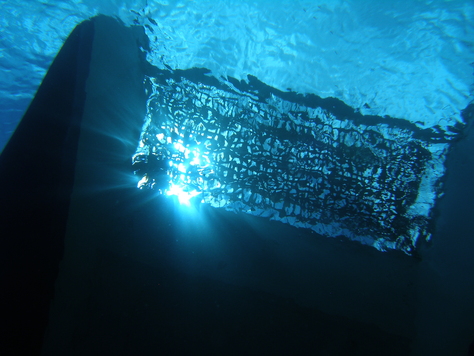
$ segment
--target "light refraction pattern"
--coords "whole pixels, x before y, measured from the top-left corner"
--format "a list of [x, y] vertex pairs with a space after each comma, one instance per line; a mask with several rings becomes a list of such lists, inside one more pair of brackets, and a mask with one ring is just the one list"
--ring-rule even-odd
[[148, 111], [138, 147], [133, 159], [134, 169], [140, 180], [138, 186], [142, 189], [153, 189], [164, 194], [177, 195], [184, 204], [193, 197], [214, 207], [265, 217], [298, 227], [310, 229], [322, 235], [334, 237], [342, 236], [371, 245], [380, 250], [398, 249], [412, 255], [418, 238], [429, 238], [429, 220], [432, 207], [441, 190], [445, 154], [457, 131], [421, 130], [404, 120], [361, 115], [336, 99], [322, 99], [314, 95], [306, 96], [278, 91], [251, 77], [250, 84], [231, 80], [219, 80], [202, 75], [202, 81], [164, 71], [160, 76], [148, 79], [149, 90]]

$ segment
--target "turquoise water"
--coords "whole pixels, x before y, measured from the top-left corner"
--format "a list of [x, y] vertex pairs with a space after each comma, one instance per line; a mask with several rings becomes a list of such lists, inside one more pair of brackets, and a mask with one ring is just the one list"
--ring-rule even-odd
[[468, 0], [444, 1], [240, 1], [236, 0], [210, 1], [1, 1], [0, 71], [0, 147], [4, 146], [29, 103], [51, 62], [69, 33], [78, 23], [98, 14], [116, 16], [129, 25], [144, 25], [151, 42], [151, 50], [148, 54], [149, 61], [156, 66], [184, 69], [195, 67], [209, 68], [215, 76], [231, 76], [242, 80], [250, 73], [272, 87], [337, 98], [366, 114], [393, 116], [415, 122], [419, 127], [448, 126], [460, 121], [460, 112], [472, 98], [472, 75], [474, 23], [474, 5]]
[[[473, 350], [473, 245], [472, 232], [474, 187], [471, 182], [474, 171], [472, 130], [473, 104], [460, 114], [470, 98], [470, 10], [468, 2], [387, 2], [370, 7], [368, 2], [344, 2], [308, 6], [300, 2], [212, 2], [152, 4], [146, 1], [130, 5], [100, 1], [100, 10], [90, 2], [23, 2], [24, 13], [6, 3], [4, 18], [29, 28], [34, 37], [20, 34], [3, 53], [11, 67], [1, 73], [18, 80], [2, 81], [18, 88], [5, 112], [21, 113], [46, 69], [69, 30], [80, 19], [103, 12], [142, 27], [131, 29], [104, 15], [79, 26], [55, 60], [23, 121], [0, 157], [2, 198], [2, 284], [6, 297], [1, 349], [43, 349], [43, 354], [249, 354], [254, 354], [464, 355]], [[150, 50], [144, 50], [143, 27], [153, 43]], [[451, 106], [437, 107], [446, 99]], [[34, 21], [25, 14], [37, 13]]]
[[[182, 108], [179, 115], [169, 107], [169, 116], [150, 107], [155, 95], [150, 93], [147, 117], [136, 156], [147, 162], [165, 144], [171, 144], [171, 129], [160, 129], [161, 125], [189, 125], [180, 121], [180, 115], [199, 117], [197, 111], [208, 110], [215, 117], [194, 119], [188, 131], [208, 135], [224, 133], [215, 137], [224, 142], [231, 139], [221, 124], [238, 113], [243, 138], [255, 132], [266, 132], [272, 127], [285, 128], [288, 135], [296, 124], [293, 142], [269, 134], [267, 142], [253, 142], [246, 155], [233, 153], [219, 169], [218, 161], [225, 155], [216, 148], [206, 155], [204, 151], [210, 144], [192, 139], [188, 146], [168, 149], [166, 155], [190, 155], [194, 149], [196, 163], [185, 166], [187, 159], [175, 160], [164, 158], [171, 166], [168, 173], [169, 188], [163, 189], [163, 194], [189, 197], [199, 195], [201, 200], [213, 206], [268, 217], [333, 237], [342, 235], [383, 250], [398, 248], [410, 254], [419, 238], [429, 240], [431, 235], [426, 227], [436, 201], [442, 194], [441, 181], [445, 172], [444, 164], [450, 141], [456, 137], [453, 127], [463, 127], [461, 112], [472, 99], [472, 63], [474, 59], [474, 5], [468, 1], [319, 1], [228, 1], [86, 1], [0, 2], [3, 14], [0, 64], [4, 68], [0, 82], [1, 148], [7, 142], [56, 54], [72, 29], [80, 22], [99, 14], [114, 16], [130, 26], [143, 26], [150, 41], [149, 49], [141, 48], [150, 64], [161, 70], [206, 68], [206, 76], [217, 78], [225, 86], [234, 87], [228, 80], [249, 82], [249, 74], [273, 90], [337, 99], [355, 113], [352, 118], [335, 113], [330, 106], [319, 106], [271, 96], [262, 107], [256, 95], [236, 89], [237, 96], [215, 88], [205, 88], [207, 98], [219, 96], [219, 102], [208, 104], [198, 98], [192, 107]], [[267, 179], [262, 183], [250, 182], [250, 178], [237, 179], [239, 172], [235, 172], [236, 182], [224, 184], [223, 171], [235, 170], [241, 161], [246, 161], [245, 169]], [[139, 187], [153, 188], [155, 183], [146, 169], [141, 174]], [[266, 160], [265, 153], [282, 156], [264, 167], [258, 161]], [[268, 187], [275, 173], [290, 178]], [[192, 179], [187, 171], [190, 167], [198, 171], [199, 182]], [[337, 153], [338, 146], [345, 147], [353, 158], [347, 161], [347, 154]], [[311, 140], [305, 143], [298, 141], [303, 132], [310, 133]], [[220, 171], [220, 179], [210, 181], [209, 174]], [[265, 112], [276, 110], [269, 125]], [[370, 218], [360, 220], [362, 205]], [[249, 99], [237, 105], [229, 104], [240, 97]], [[154, 137], [158, 131], [158, 142], [152, 143], [143, 137]], [[290, 160], [290, 166], [278, 167], [281, 160]], [[256, 113], [249, 116], [245, 107], [253, 107]], [[314, 195], [310, 204], [305, 189]], [[339, 197], [325, 204], [326, 196]], [[289, 200], [281, 195], [281, 190], [293, 197]], [[354, 157], [366, 157], [356, 165]], [[267, 201], [271, 191], [278, 196]], [[218, 105], [225, 105], [225, 110], [215, 110]], [[314, 147], [326, 147], [309, 154]], [[211, 134], [209, 124], [217, 127]], [[153, 91], [167, 90], [156, 86]], [[335, 171], [341, 177], [332, 179]], [[180, 132], [181, 138], [190, 133]], [[199, 157], [208, 160], [201, 164]]]

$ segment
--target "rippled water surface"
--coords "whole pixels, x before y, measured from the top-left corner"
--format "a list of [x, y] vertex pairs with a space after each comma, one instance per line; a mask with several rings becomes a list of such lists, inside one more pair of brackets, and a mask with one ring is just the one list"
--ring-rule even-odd
[[97, 14], [113, 15], [129, 25], [143, 25], [152, 43], [148, 60], [159, 67], [181, 68], [206, 67], [216, 76], [231, 76], [243, 80], [249, 74], [276, 88], [339, 98], [366, 114], [388, 115], [409, 120], [422, 127], [437, 125], [445, 127], [461, 120], [460, 112], [472, 98], [473, 77], [471, 64], [474, 60], [474, 5], [468, 0], [403, 2], [357, 1], [243, 1], [235, 0], [207, 1], [4, 1], [0, 2], [0, 50], [0, 79], [1, 147], [5, 143], [32, 98], [46, 71], [61, 45], [76, 24]]

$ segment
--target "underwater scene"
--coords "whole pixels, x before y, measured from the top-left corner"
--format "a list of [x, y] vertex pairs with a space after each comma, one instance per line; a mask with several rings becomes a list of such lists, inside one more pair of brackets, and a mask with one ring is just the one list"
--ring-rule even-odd
[[474, 3], [464, 0], [374, 1], [207, 0], [159, 1], [0, 1], [0, 186], [2, 190], [2, 278], [5, 316], [2, 327], [2, 354], [241, 355], [470, 355], [474, 354], [474, 236], [471, 225], [474, 218], [474, 140], [472, 131], [474, 75]]

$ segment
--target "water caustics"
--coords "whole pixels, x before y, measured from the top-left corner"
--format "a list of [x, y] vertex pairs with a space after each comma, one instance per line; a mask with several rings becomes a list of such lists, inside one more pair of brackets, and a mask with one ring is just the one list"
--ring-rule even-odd
[[289, 87], [298, 92], [338, 98], [365, 114], [402, 118], [425, 128], [438, 124], [445, 127], [461, 121], [460, 112], [472, 99], [472, 65], [474, 58], [472, 40], [474, 29], [474, 6], [471, 0], [398, 2], [327, 0], [282, 0], [253, 2], [237, 0], [156, 0], [150, 1], [122, 0], [82, 1], [47, 0], [32, 2], [17, 0], [0, 0], [1, 15], [0, 66], [6, 69], [0, 72], [0, 151], [5, 144], [32, 98], [48, 68], [67, 36], [78, 23], [100, 14], [116, 17], [126, 24], [142, 26], [151, 42], [146, 59], [159, 68], [187, 69], [195, 67], [209, 68], [213, 75], [245, 79], [249, 74], [282, 91]]
[[[148, 77], [148, 111], [133, 162], [140, 188], [177, 196], [183, 205], [198, 200], [216, 207], [265, 217], [312, 230], [326, 236], [344, 236], [383, 250], [396, 249], [412, 254], [418, 240], [430, 238], [429, 225], [435, 200], [441, 195], [446, 153], [466, 122], [460, 113], [472, 101], [474, 8], [469, 0], [400, 2], [396, 4], [371, 0], [361, 2], [340, 0], [322, 1], [290, 0], [247, 2], [238, 0], [94, 1], [49, 1], [33, 2], [0, 0], [3, 9], [0, 65], [8, 69], [0, 74], [0, 111], [1, 117], [0, 150], [8, 139], [68, 33], [80, 22], [99, 14], [114, 16], [129, 26], [142, 26], [150, 42], [145, 58], [160, 71]], [[209, 73], [189, 68], [208, 68]]]
[[273, 219], [298, 227], [307, 228], [326, 236], [344, 236], [373, 246], [380, 250], [399, 249], [411, 255], [418, 238], [429, 238], [429, 221], [431, 210], [441, 190], [445, 154], [459, 127], [446, 131], [434, 129], [420, 129], [404, 120], [363, 115], [336, 99], [279, 91], [250, 76], [248, 81], [238, 81], [232, 78], [218, 80], [196, 69], [186, 71], [161, 71], [160, 75], [148, 78], [149, 95], [146, 120], [133, 161], [135, 172], [139, 177], [138, 188], [154, 189], [163, 194], [176, 195], [184, 204], [194, 197], [211, 206]]

